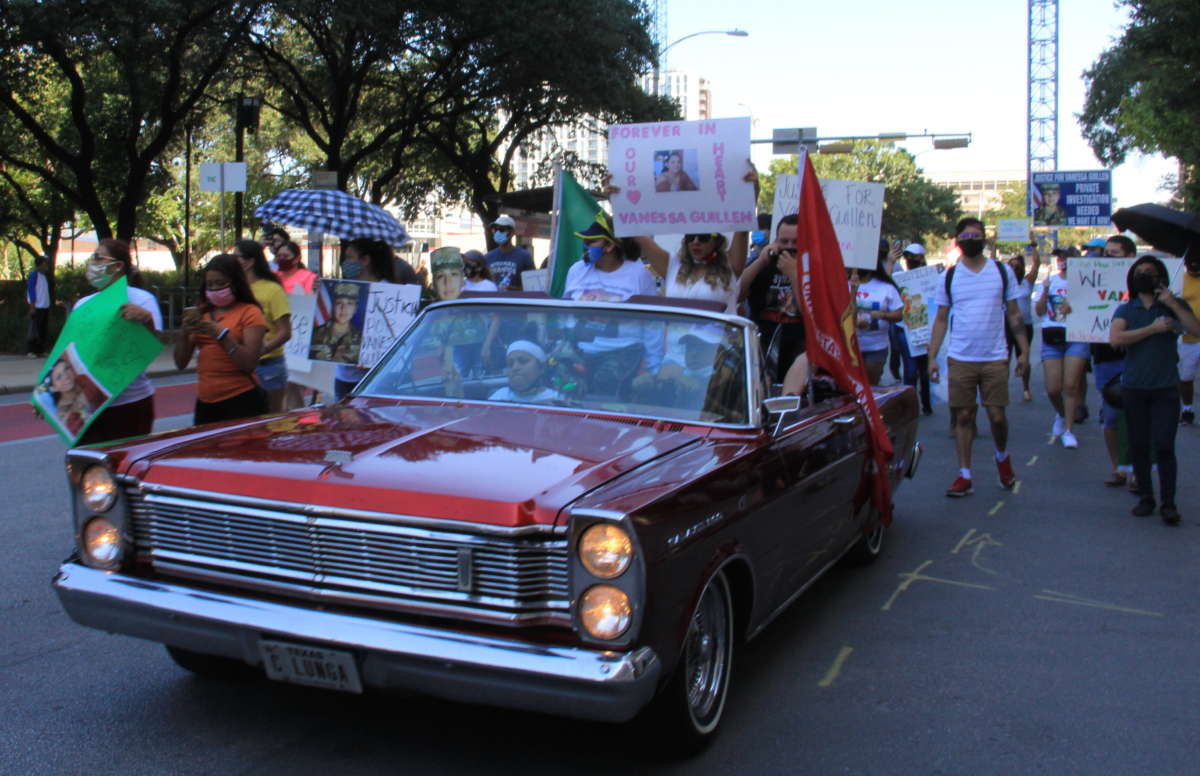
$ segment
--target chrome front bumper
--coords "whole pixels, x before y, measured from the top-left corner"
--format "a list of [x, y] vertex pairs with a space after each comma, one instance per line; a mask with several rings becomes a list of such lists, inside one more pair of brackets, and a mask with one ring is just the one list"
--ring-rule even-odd
[[627, 653], [551, 646], [336, 613], [135, 578], [67, 562], [62, 565], [52, 583], [68, 616], [82, 625], [260, 665], [260, 638], [312, 644], [352, 652], [356, 657], [365, 687], [406, 689], [457, 701], [524, 709], [578, 718], [617, 722], [629, 720], [654, 696], [662, 665], [650, 647]]

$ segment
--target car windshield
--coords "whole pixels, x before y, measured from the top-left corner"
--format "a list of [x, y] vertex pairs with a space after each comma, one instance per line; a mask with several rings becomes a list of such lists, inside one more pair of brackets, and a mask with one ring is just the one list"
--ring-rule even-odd
[[748, 422], [749, 410], [745, 329], [733, 323], [683, 312], [579, 304], [499, 304], [480, 301], [432, 308], [422, 315], [357, 390], [358, 394], [392, 397], [463, 399], [482, 402], [561, 406], [672, 420], [740, 424]]

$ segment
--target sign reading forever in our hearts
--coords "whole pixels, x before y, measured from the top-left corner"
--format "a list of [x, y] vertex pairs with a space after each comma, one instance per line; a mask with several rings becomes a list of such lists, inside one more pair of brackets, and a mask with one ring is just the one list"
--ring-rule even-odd
[[750, 142], [750, 118], [742, 118], [610, 126], [609, 133], [609, 165], [614, 185], [621, 190], [611, 198], [616, 236], [743, 231], [755, 229], [756, 213], [753, 184], [742, 179], [749, 170]]
[[[874, 270], [877, 265], [885, 188], [883, 184], [822, 178], [819, 182], [841, 250], [844, 266]], [[776, 176], [776, 190], [772, 213], [774, 225], [784, 216], [797, 213], [799, 208], [800, 188], [799, 176], [794, 174], [781, 174]]]
[[[1118, 306], [1128, 298], [1127, 274], [1132, 263], [1132, 259], [1102, 258], [1069, 258], [1068, 273], [1070, 312], [1066, 315], [1067, 341], [1108, 342], [1112, 316]], [[1182, 259], [1167, 258], [1162, 260], [1167, 269], [1172, 292], [1181, 293], [1182, 281]], [[1042, 293], [1040, 283], [1034, 297]]]

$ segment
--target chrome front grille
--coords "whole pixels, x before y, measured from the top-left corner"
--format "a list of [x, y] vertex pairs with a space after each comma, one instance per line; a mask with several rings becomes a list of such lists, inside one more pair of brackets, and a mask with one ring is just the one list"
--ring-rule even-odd
[[299, 505], [291, 512], [288, 505], [247, 499], [234, 503], [167, 492], [147, 492], [132, 484], [124, 487], [138, 556], [162, 573], [312, 599], [519, 624], [567, 624], [569, 599], [567, 540], [562, 534], [486, 535], [350, 517]]

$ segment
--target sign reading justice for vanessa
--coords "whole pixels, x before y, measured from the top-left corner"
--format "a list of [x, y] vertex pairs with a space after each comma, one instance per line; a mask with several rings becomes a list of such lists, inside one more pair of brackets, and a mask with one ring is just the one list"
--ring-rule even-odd
[[756, 218], [753, 184], [744, 180], [750, 154], [750, 118], [741, 118], [611, 126], [609, 130], [609, 169], [613, 175], [613, 184], [621, 190], [612, 199], [615, 234], [625, 236], [753, 230]]

